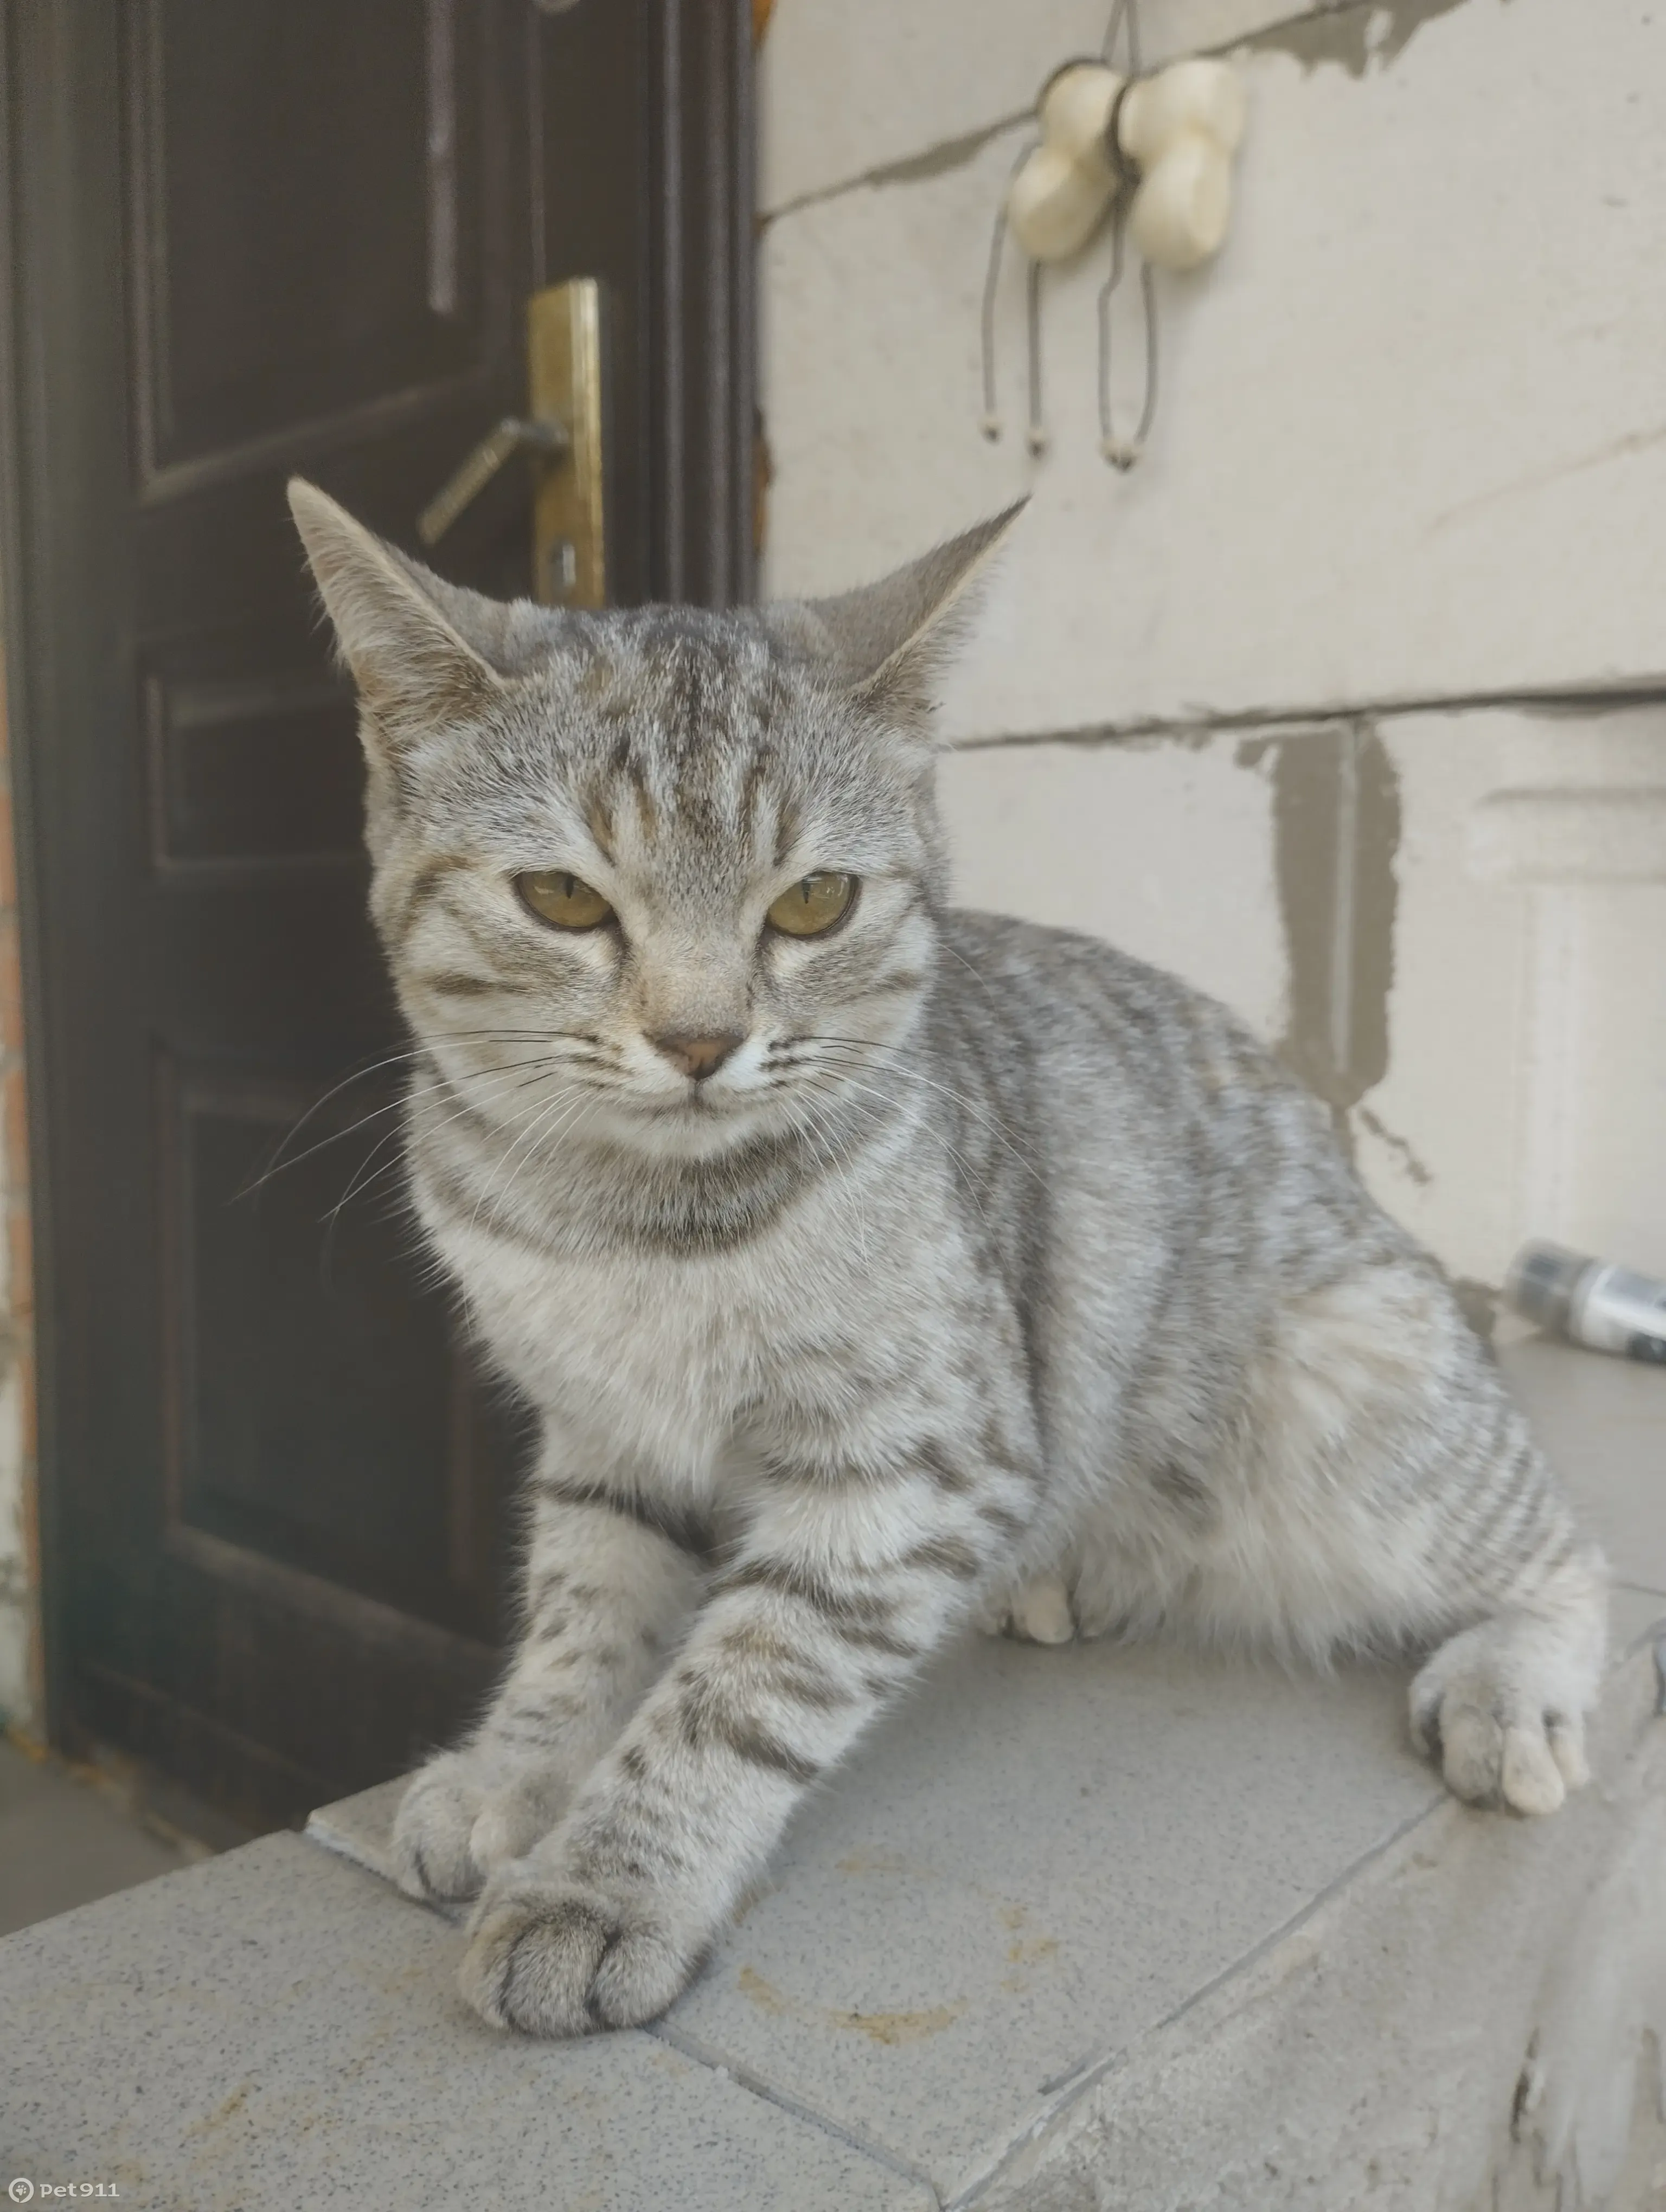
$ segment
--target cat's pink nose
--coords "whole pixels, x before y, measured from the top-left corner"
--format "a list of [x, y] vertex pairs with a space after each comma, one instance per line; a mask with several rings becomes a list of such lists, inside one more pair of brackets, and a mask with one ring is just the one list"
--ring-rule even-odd
[[697, 1036], [678, 1033], [661, 1033], [652, 1037], [650, 1042], [683, 1073], [700, 1082], [715, 1072], [745, 1040], [742, 1032], [726, 1032], [709, 1035]]

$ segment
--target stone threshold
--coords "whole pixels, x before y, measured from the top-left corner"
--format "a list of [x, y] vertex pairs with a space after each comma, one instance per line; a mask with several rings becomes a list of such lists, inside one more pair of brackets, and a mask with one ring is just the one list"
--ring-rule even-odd
[[739, 2208], [1273, 2207], [1536, 2208], [1576, 2172], [1584, 2203], [1645, 2207], [1666, 2147], [1637, 2069], [1649, 2029], [1666, 2045], [1666, 1732], [1657, 1729], [1656, 1622], [1666, 1619], [1666, 1375], [1533, 1340], [1505, 1353], [1506, 1367], [1615, 1559], [1615, 1663], [1595, 1736], [1595, 1784], [1552, 1821], [1528, 1823], [1455, 1805], [1405, 1744], [1402, 1672], [1350, 1668], [1322, 1680], [1167, 1650], [972, 1644], [953, 1654], [805, 1812], [772, 1873], [697, 1984], [654, 2028], [560, 2046], [487, 2030], [454, 1993], [459, 1931], [383, 1879], [396, 1783], [314, 1814], [307, 1839], [278, 1835], [0, 1942], [0, 2179], [115, 2184], [144, 2206], [272, 2208], [377, 2197], [430, 2207]]

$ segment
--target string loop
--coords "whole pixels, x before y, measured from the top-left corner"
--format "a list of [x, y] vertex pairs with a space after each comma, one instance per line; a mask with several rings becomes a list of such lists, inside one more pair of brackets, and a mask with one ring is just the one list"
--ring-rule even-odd
[[[1141, 258], [1140, 277], [1145, 345], [1144, 390], [1134, 435], [1126, 441], [1116, 434], [1111, 400], [1113, 301], [1125, 272], [1127, 213], [1138, 179], [1121, 155], [1118, 132], [1122, 100], [1142, 66], [1138, 0], [1115, 0], [1100, 52], [1106, 66], [1112, 66], [1120, 37], [1125, 51], [1125, 82], [1111, 109], [1105, 149], [1118, 181], [1111, 208], [1111, 258], [1110, 271], [1097, 295], [1097, 396], [1101, 457], [1124, 474], [1140, 459], [1152, 428], [1159, 392], [1158, 324], [1154, 276], [1151, 264]], [[995, 319], [1012, 182], [1041, 142], [1034, 137], [1025, 144], [1013, 164], [994, 222], [982, 301], [981, 343], [983, 412], [979, 428], [992, 443], [1004, 434], [997, 393]], [[1032, 258], [1026, 269], [1027, 448], [1037, 458], [1047, 451], [1041, 321], [1043, 264]]]

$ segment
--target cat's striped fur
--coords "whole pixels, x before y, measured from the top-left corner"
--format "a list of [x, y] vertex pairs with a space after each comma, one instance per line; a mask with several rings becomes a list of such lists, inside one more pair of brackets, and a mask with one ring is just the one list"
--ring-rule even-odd
[[[415, 1778], [396, 1827], [400, 1877], [415, 1894], [477, 1896], [462, 1984], [488, 2020], [559, 2034], [647, 2020], [683, 1988], [800, 1799], [944, 1641], [973, 1618], [1049, 1637], [1176, 1628], [1316, 1654], [1365, 1644], [1433, 1649], [1413, 1688], [1414, 1727], [1462, 1796], [1543, 1813], [1583, 1778], [1582, 1723], [1602, 1664], [1603, 1571], [1434, 1264], [1365, 1195], [1313, 1103], [1220, 1006], [1086, 939], [951, 909], [932, 787], [927, 693], [944, 617], [1002, 526], [976, 531], [885, 586], [812, 607], [580, 615], [492, 605], [438, 583], [300, 484], [295, 510], [364, 706], [376, 919], [420, 1054], [409, 1104], [409, 1170], [419, 1213], [494, 1361], [538, 1410], [544, 1442], [529, 1486], [524, 1632], [499, 1694], [470, 1739]], [[769, 902], [817, 868], [860, 878], [854, 910], [827, 939], [789, 939], [763, 927]], [[612, 902], [617, 925], [575, 934], [539, 922], [514, 895], [518, 871], [571, 869]], [[745, 1038], [717, 1073], [698, 1085], [648, 1041], [667, 1030]]]

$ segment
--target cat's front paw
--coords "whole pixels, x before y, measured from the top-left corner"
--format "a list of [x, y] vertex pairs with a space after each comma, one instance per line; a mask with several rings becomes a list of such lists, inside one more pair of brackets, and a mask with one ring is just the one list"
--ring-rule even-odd
[[407, 1790], [396, 1817], [392, 1838], [395, 1879], [407, 1894], [425, 1901], [456, 1901], [475, 1897], [496, 1868], [523, 1856], [555, 1827], [571, 1793], [565, 1773], [550, 1764], [512, 1759], [484, 1746], [441, 1754], [417, 1772]]
[[504, 1869], [486, 1891], [476, 1910], [459, 1978], [465, 1999], [491, 2025], [538, 2035], [566, 2037], [643, 2024], [662, 2014], [692, 1978], [708, 1946], [709, 1932], [659, 1890], [614, 1891], [568, 1879], [532, 1860]]
[[1596, 1693], [1595, 1668], [1558, 1648], [1557, 1640], [1517, 1622], [1494, 1620], [1461, 1633], [1435, 1652], [1411, 1686], [1411, 1718], [1414, 1735], [1422, 1751], [1439, 1762], [1447, 1787], [1467, 1802], [1504, 1806], [1522, 1814], [1541, 1815], [1554, 1812], [1588, 1779], [1583, 1714]]

